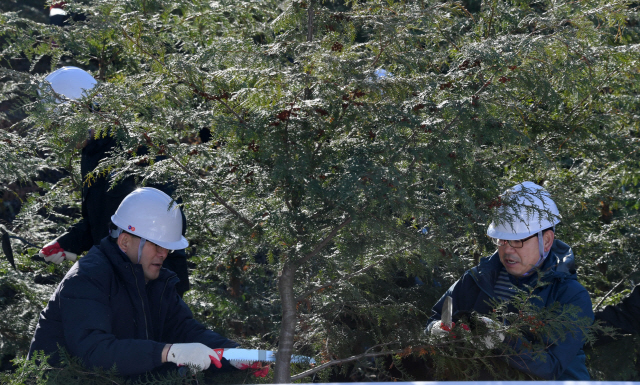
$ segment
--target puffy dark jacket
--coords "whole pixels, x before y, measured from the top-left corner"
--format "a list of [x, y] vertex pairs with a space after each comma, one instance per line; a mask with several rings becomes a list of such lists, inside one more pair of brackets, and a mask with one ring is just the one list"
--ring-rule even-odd
[[[542, 279], [551, 283], [538, 288], [533, 293], [541, 299], [532, 299], [533, 304], [540, 308], [549, 306], [555, 303], [577, 305], [581, 310], [579, 317], [588, 317], [593, 321], [593, 314], [591, 302], [588, 292], [578, 281], [574, 266], [574, 256], [570, 247], [559, 240], [555, 240], [550, 251], [541, 268], [544, 273]], [[440, 320], [445, 296], [451, 296], [454, 314], [473, 311], [483, 314], [488, 314], [492, 311], [491, 300], [496, 298], [493, 288], [502, 266], [497, 252], [490, 257], [481, 259], [480, 264], [466, 272], [457, 282], [453, 284], [433, 308], [433, 314], [429, 322]], [[526, 354], [509, 361], [509, 365], [527, 373], [549, 380], [589, 380], [590, 376], [586, 368], [586, 357], [582, 349], [584, 344], [582, 333], [577, 331], [574, 335], [568, 334], [565, 340], [553, 345], [547, 349], [545, 360], [534, 360]], [[509, 276], [513, 285], [523, 289], [525, 285], [534, 286], [539, 274], [533, 274], [524, 278]], [[518, 350], [521, 341], [513, 341], [512, 346]]]
[[[133, 177], [124, 178], [111, 188], [108, 176], [100, 176], [87, 183], [83, 183], [82, 192], [82, 219], [67, 229], [67, 231], [56, 239], [63, 249], [79, 255], [94, 246], [99, 244], [102, 239], [109, 234], [110, 219], [117, 209], [124, 198], [137, 187]], [[106, 158], [116, 144], [115, 138], [109, 136], [99, 139], [91, 139], [82, 150], [81, 161], [81, 175], [83, 182], [88, 174], [96, 168], [102, 159]], [[168, 255], [163, 266], [175, 272], [179, 279], [176, 289], [180, 295], [189, 289], [189, 284], [186, 255], [185, 250], [176, 250]], [[157, 188], [171, 196], [173, 195], [174, 189], [170, 184], [149, 186]], [[183, 214], [183, 236], [186, 230], [186, 221]], [[139, 150], [144, 153], [146, 149]]]
[[63, 347], [72, 355], [81, 358], [85, 366], [109, 369], [115, 364], [120, 374], [127, 376], [151, 371], [161, 366], [161, 353], [166, 343], [200, 342], [212, 348], [237, 347], [236, 343], [206, 328], [194, 319], [191, 311], [175, 290], [176, 274], [163, 268], [158, 278], [145, 284], [142, 267], [138, 264], [134, 265], [111, 238], [106, 237], [85, 256], [77, 261], [57, 287], [46, 308], [42, 312], [30, 348], [29, 357], [39, 350], [52, 355], [49, 362], [53, 365], [59, 364], [58, 344]]
[[[637, 285], [630, 294], [623, 299], [619, 304], [607, 306], [603, 309], [595, 314], [595, 319], [603, 321], [608, 325], [620, 329], [621, 332], [629, 334], [636, 334], [640, 333], [640, 285]], [[600, 342], [608, 342], [612, 340], [611, 338], [604, 336]]]

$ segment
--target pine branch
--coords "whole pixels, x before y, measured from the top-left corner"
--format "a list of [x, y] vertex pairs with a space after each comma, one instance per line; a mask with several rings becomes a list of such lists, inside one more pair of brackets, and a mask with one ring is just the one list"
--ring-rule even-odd
[[[156, 145], [146, 133], [143, 134], [147, 144], [158, 150], [162, 151], [163, 155], [167, 156], [168, 158], [196, 181], [200, 180], [206, 183], [206, 179], [204, 177], [197, 175], [187, 168], [173, 156], [168, 152], [164, 146], [161, 147]], [[221, 204], [230, 212], [240, 220], [248, 227], [251, 229], [255, 226], [255, 224], [236, 210], [230, 203], [223, 198], [213, 189], [209, 189], [210, 193], [214, 196], [215, 200]]]
[[374, 257], [377, 261], [349, 275], [332, 281], [326, 284], [319, 286], [313, 288], [298, 296], [295, 300], [296, 303], [305, 300], [306, 298], [314, 293], [331, 286], [334, 286], [342, 282], [346, 282], [355, 277], [361, 275], [366, 272], [379, 265], [385, 261], [390, 257], [406, 251], [406, 250], [416, 247], [412, 244], [400, 249], [395, 251], [391, 253]]
[[207, 93], [203, 91], [199, 90], [192, 84], [181, 78], [174, 73], [167, 70], [164, 64], [151, 53], [145, 50], [140, 44], [140, 43], [132, 39], [124, 28], [125, 27], [121, 27], [121, 29], [127, 39], [139, 48], [140, 51], [149, 57], [153, 60], [165, 70], [164, 73], [174, 78], [179, 82], [185, 83], [189, 85], [194, 93], [203, 97], [208, 100], [213, 100], [217, 101], [223, 105], [227, 110], [229, 112], [233, 114], [241, 125], [247, 123], [239, 116], [237, 112], [232, 109], [227, 103], [223, 101], [223, 98], [214, 96]]

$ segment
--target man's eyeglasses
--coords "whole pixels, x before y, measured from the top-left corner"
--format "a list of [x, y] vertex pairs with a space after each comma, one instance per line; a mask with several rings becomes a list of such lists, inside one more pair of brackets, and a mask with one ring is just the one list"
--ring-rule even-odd
[[492, 242], [497, 246], [500, 247], [505, 245], [508, 243], [510, 247], [517, 248], [522, 248], [524, 243], [525, 242], [530, 239], [537, 236], [537, 233], [526, 238], [519, 240], [505, 240], [496, 238], [492, 238]]

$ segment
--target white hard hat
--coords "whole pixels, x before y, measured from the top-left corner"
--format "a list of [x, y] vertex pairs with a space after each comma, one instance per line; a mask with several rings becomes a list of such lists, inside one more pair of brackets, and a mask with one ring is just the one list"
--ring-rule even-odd
[[165, 193], [155, 188], [146, 187], [135, 190], [126, 196], [111, 219], [114, 225], [129, 233], [152, 242], [164, 248], [171, 250], [179, 250], [188, 247], [188, 242], [182, 235], [182, 214], [177, 204]]
[[[493, 222], [488, 226], [487, 236], [504, 240], [518, 240], [526, 238], [548, 228], [551, 228], [560, 222], [561, 216], [555, 203], [551, 198], [548, 192], [542, 187], [530, 181], [526, 181], [515, 186], [505, 192], [502, 196], [504, 205], [498, 208], [498, 216], [504, 219], [499, 223]], [[515, 202], [508, 202], [513, 198]]]
[[[60, 94], [72, 100], [76, 100], [84, 96], [85, 92], [90, 91], [98, 82], [87, 72], [77, 67], [67, 66], [68, 67], [63, 67], [53, 72], [46, 77], [45, 81], [49, 83], [52, 89], [58, 94]], [[63, 102], [60, 100], [56, 100], [57, 103]]]

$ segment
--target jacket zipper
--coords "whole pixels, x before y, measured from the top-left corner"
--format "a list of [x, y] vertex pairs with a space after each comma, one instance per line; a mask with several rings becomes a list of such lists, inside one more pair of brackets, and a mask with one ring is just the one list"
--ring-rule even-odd
[[132, 273], [134, 277], [135, 282], [138, 293], [141, 300], [142, 307], [144, 319], [145, 321], [145, 327], [146, 339], [149, 340], [148, 331], [147, 321], [146, 312], [144, 304], [144, 301], [139, 289], [137, 278], [134, 271], [132, 266], [130, 266], [131, 268]]
[[[166, 290], [168, 283], [169, 279], [167, 279], [163, 288], [163, 290], [161, 294], [160, 300], [160, 304], [162, 304], [162, 299]], [[159, 306], [159, 315], [161, 318], [162, 312], [162, 306]]]

